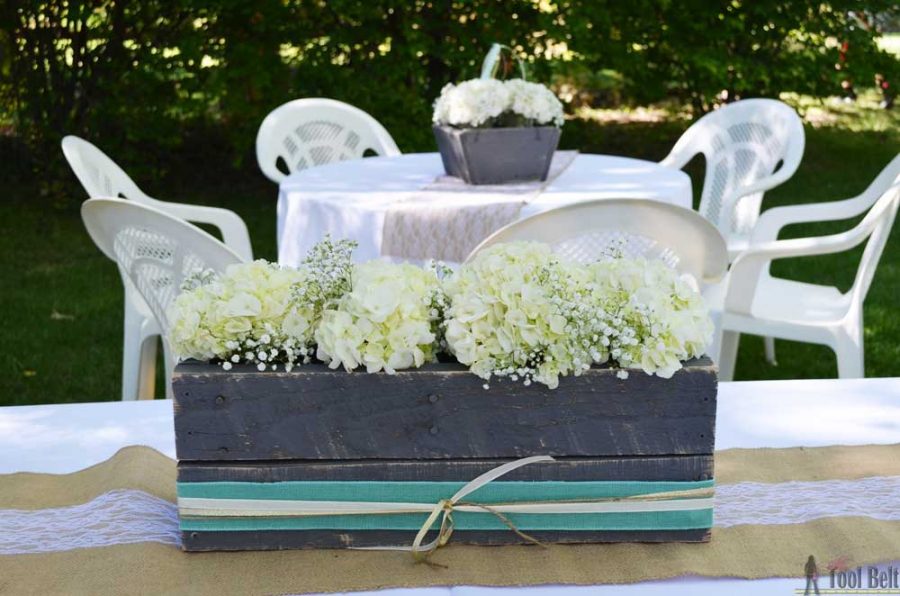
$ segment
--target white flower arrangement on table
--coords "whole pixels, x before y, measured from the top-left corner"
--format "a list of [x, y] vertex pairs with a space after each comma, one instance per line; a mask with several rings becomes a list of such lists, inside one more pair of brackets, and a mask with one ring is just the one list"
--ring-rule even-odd
[[434, 105], [433, 122], [439, 125], [470, 128], [489, 127], [537, 126], [550, 125], [560, 127], [564, 124], [563, 105], [550, 89], [543, 85], [518, 79], [502, 81], [494, 79], [472, 79], [455, 85], [451, 83], [444, 87]]
[[172, 307], [170, 343], [180, 357], [219, 362], [226, 370], [238, 363], [254, 364], [260, 370], [292, 367], [316, 358], [332, 367], [391, 373], [434, 361], [443, 350], [488, 383], [494, 377], [558, 387], [560, 377], [581, 374], [595, 364], [609, 363], [620, 368], [621, 379], [634, 369], [668, 378], [682, 367], [682, 361], [702, 355], [712, 336], [713, 327], [704, 303], [695, 287], [661, 261], [623, 258], [615, 253], [588, 265], [567, 262], [554, 255], [546, 244], [520, 242], [493, 246], [454, 272], [438, 267], [423, 268], [377, 261], [351, 266], [352, 243], [326, 241], [315, 248], [299, 269], [282, 268], [262, 261], [230, 266], [222, 276], [203, 273], [191, 279]]

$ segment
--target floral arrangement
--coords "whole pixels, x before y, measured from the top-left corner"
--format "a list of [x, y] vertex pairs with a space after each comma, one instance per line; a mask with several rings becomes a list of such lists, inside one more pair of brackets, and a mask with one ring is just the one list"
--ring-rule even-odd
[[317, 357], [332, 368], [342, 365], [348, 372], [363, 364], [370, 373], [383, 370], [391, 374], [399, 369], [418, 367], [435, 359], [437, 348], [439, 313], [435, 306], [440, 292], [440, 282], [435, 272], [411, 265], [400, 265], [382, 261], [372, 261], [353, 268], [351, 279], [351, 289], [331, 308], [325, 311], [315, 335], [318, 344]]
[[316, 247], [299, 268], [285, 268], [262, 261], [231, 266], [221, 275], [203, 271], [188, 279], [171, 310], [171, 345], [180, 357], [219, 362], [227, 370], [237, 363], [253, 364], [260, 370], [294, 367], [315, 358], [333, 367], [391, 373], [437, 360], [439, 353], [450, 355], [488, 383], [493, 377], [557, 387], [560, 377], [581, 374], [595, 364], [609, 363], [620, 368], [619, 378], [627, 378], [629, 369], [671, 378], [686, 359], [702, 355], [712, 336], [713, 328], [705, 304], [693, 285], [661, 261], [625, 258], [614, 250], [595, 263], [581, 264], [561, 260], [544, 244], [523, 242], [493, 245], [454, 272], [440, 266], [421, 267], [378, 261], [352, 265], [352, 243], [327, 240]]
[[711, 339], [713, 327], [702, 299], [692, 285], [660, 261], [612, 256], [589, 265], [564, 262], [553, 255], [547, 245], [535, 243], [500, 244], [479, 253], [472, 262], [462, 267], [445, 285], [450, 306], [446, 315], [446, 342], [451, 353], [477, 375], [488, 381], [492, 376], [521, 380], [527, 385], [534, 380], [555, 389], [561, 375], [579, 375], [593, 365], [611, 361], [623, 368], [618, 375], [627, 379], [627, 367], [668, 378], [681, 368], [681, 361], [702, 354]]
[[472, 79], [456, 85], [450, 83], [444, 87], [434, 106], [433, 120], [435, 124], [455, 127], [478, 128], [552, 125], [560, 128], [564, 121], [562, 102], [546, 86], [517, 79], [502, 81], [494, 79]]
[[334, 243], [327, 238], [315, 246], [299, 268], [285, 268], [260, 260], [251, 263], [230, 265], [221, 277], [210, 271], [203, 271], [187, 279], [169, 314], [171, 344], [180, 358], [191, 358], [204, 361], [219, 360], [227, 371], [236, 363], [254, 363], [259, 370], [276, 370], [281, 363], [288, 372], [298, 363], [308, 363], [314, 354], [314, 335], [324, 313], [342, 298], [350, 288], [352, 243], [345, 241]]

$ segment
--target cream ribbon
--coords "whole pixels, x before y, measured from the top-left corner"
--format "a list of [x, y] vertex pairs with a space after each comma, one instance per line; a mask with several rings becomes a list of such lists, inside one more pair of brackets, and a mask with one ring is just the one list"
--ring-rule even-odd
[[[506, 517], [505, 513], [607, 513], [699, 510], [712, 508], [714, 504], [713, 489], [707, 488], [618, 497], [556, 501], [503, 503], [487, 505], [461, 501], [464, 497], [512, 471], [532, 463], [556, 461], [550, 456], [543, 455], [523, 458], [506, 463], [480, 475], [468, 483], [448, 499], [443, 499], [434, 505], [425, 503], [243, 499], [178, 498], [179, 514], [188, 517], [267, 517], [394, 514], [431, 512], [418, 532], [411, 546], [364, 547], [368, 549], [410, 551], [417, 560], [422, 560], [448, 542], [453, 532], [452, 512], [489, 512], [496, 516], [513, 531], [528, 541], [540, 544], [537, 540], [519, 531]], [[441, 520], [437, 538], [423, 545], [425, 537], [440, 516]]]
[[[424, 560], [439, 548], [448, 543], [453, 531], [453, 524], [452, 513], [459, 500], [505, 474], [516, 469], [532, 463], [555, 461], [551, 456], [532, 456], [503, 464], [479, 476], [464, 486], [449, 499], [444, 499], [438, 502], [425, 522], [418, 532], [410, 549], [414, 558], [418, 561]], [[490, 511], [496, 515], [515, 532], [529, 541], [537, 543], [535, 539], [521, 533], [498, 511], [474, 504], [469, 507], [478, 507]], [[439, 515], [441, 520], [438, 536], [432, 541], [425, 545], [421, 544]]]

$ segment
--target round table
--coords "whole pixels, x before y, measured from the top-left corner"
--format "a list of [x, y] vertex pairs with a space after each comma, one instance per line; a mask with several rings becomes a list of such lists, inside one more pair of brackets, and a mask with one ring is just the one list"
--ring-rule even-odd
[[[446, 176], [438, 153], [422, 153], [344, 161], [295, 172], [281, 182], [278, 203], [278, 227], [279, 263], [297, 267], [311, 247], [329, 233], [333, 239], [347, 238], [359, 243], [353, 258], [363, 261], [388, 255], [416, 260], [414, 256], [383, 251], [385, 244], [396, 244], [397, 235], [416, 236], [418, 256], [442, 258], [441, 252], [454, 234], [472, 234], [463, 244], [475, 244], [509, 221], [575, 202], [601, 198], [632, 198], [655, 199], [688, 208], [692, 205], [691, 180], [685, 173], [653, 162], [607, 155], [576, 154], [556, 176], [545, 183], [527, 183], [503, 186], [468, 186]], [[456, 253], [466, 255], [463, 246]]]

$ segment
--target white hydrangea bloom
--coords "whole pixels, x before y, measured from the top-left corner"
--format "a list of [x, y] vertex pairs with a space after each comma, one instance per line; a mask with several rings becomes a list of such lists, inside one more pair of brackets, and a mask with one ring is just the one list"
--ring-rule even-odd
[[446, 341], [449, 349], [461, 363], [469, 366], [473, 373], [487, 380], [493, 375], [514, 377], [541, 382], [552, 388], [558, 386], [558, 376], [574, 372], [572, 354], [568, 351], [566, 320], [552, 300], [551, 281], [565, 282], [579, 277], [579, 270], [556, 259], [546, 244], [517, 242], [497, 245], [482, 252], [471, 262], [462, 266], [447, 282], [446, 291], [450, 304], [446, 314]]
[[547, 125], [551, 124], [559, 127], [563, 126], [564, 118], [563, 105], [553, 92], [545, 86], [537, 83], [528, 82], [521, 79], [506, 80], [505, 85], [510, 94], [511, 103], [508, 109], [514, 113], [534, 122], [538, 125]]
[[511, 114], [519, 116], [529, 124], [562, 126], [564, 120], [562, 103], [558, 99], [546, 86], [517, 79], [502, 81], [494, 79], [472, 79], [456, 85], [449, 84], [444, 87], [434, 106], [433, 120], [436, 124], [460, 127], [476, 127], [493, 125], [493, 120], [505, 114]]
[[450, 84], [445, 86], [435, 104], [433, 119], [435, 123], [446, 124], [454, 126], [469, 126], [476, 127], [480, 126], [492, 118], [497, 117], [507, 110], [510, 103], [509, 92], [503, 82], [493, 79], [472, 79], [456, 85]]
[[292, 299], [293, 288], [309, 281], [309, 271], [304, 268], [296, 269], [280, 267], [262, 260], [254, 262], [230, 265], [221, 276], [182, 292], [175, 300], [168, 315], [171, 322], [170, 338], [173, 349], [180, 358], [192, 358], [200, 360], [229, 359], [248, 342], [255, 346], [263, 338], [276, 347], [305, 350], [312, 340], [315, 314], [311, 306]]
[[335, 306], [325, 311], [315, 334], [318, 347], [316, 356], [332, 368], [343, 366], [348, 372], [364, 365], [368, 373], [384, 370], [391, 375], [397, 370], [419, 366], [434, 359], [436, 354], [432, 299], [440, 283], [435, 272], [406, 264], [393, 264], [386, 261], [377, 260], [353, 267], [352, 288]]
[[659, 260], [621, 258], [601, 261], [589, 266], [592, 288], [593, 301], [609, 315], [614, 333], [609, 334], [611, 352], [616, 353], [616, 359], [622, 366], [638, 368], [647, 373], [669, 378], [682, 367], [681, 361], [702, 355], [712, 339], [713, 324], [703, 299], [690, 282]]

